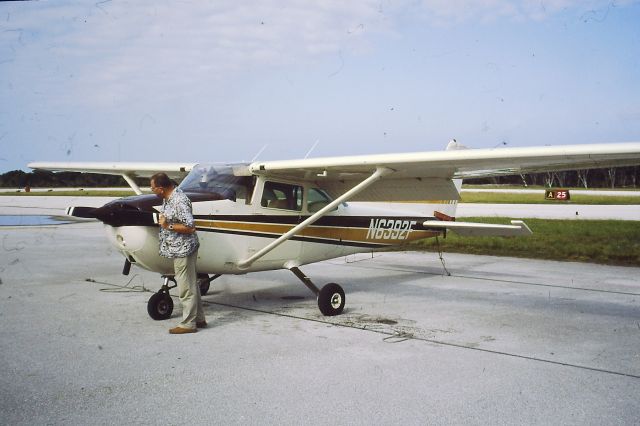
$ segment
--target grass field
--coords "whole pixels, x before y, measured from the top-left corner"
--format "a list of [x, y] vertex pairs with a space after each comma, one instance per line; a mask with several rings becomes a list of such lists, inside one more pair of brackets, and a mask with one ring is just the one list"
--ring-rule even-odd
[[577, 204], [600, 205], [617, 205], [640, 204], [640, 197], [636, 196], [613, 196], [595, 195], [571, 194], [571, 201], [550, 201], [545, 199], [543, 194], [515, 193], [469, 192], [461, 192], [461, 203], [468, 203], [511, 204]]
[[[534, 233], [528, 237], [460, 237], [450, 231], [445, 238], [439, 238], [439, 245], [443, 252], [449, 252], [530, 258], [564, 261], [580, 261], [613, 265], [640, 266], [640, 223], [632, 221], [594, 220], [570, 220], [524, 219]], [[405, 248], [438, 251], [438, 242], [434, 239], [426, 239], [409, 245]], [[509, 218], [465, 218], [464, 221], [509, 224]]]

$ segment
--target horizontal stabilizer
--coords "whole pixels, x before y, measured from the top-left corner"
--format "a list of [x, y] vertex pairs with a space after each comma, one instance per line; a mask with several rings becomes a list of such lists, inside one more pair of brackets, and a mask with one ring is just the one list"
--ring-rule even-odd
[[442, 221], [438, 220], [428, 220], [422, 223], [425, 228], [448, 229], [453, 231], [462, 236], [527, 236], [532, 234], [531, 230], [523, 221], [517, 220], [512, 220], [510, 225], [490, 224], [470, 222]]

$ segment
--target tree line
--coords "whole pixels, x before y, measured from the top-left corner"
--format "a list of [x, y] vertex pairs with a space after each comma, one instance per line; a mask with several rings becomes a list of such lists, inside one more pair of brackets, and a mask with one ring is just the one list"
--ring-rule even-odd
[[[505, 184], [525, 186], [601, 188], [637, 188], [640, 183], [640, 166], [621, 167], [555, 172], [534, 173], [518, 175], [510, 175], [488, 178], [465, 179], [466, 184]], [[15, 170], [0, 175], [0, 187], [9, 188], [40, 187], [48, 188], [59, 187], [127, 187], [128, 185], [121, 176], [74, 172], [53, 172], [38, 170], [27, 172], [20, 170]], [[136, 180], [139, 185], [148, 185], [148, 179], [141, 178]]]
[[505, 184], [527, 186], [586, 188], [637, 188], [640, 183], [640, 166], [627, 166], [623, 167], [614, 167], [595, 169], [589, 169], [554, 172], [533, 173], [516, 175], [508, 175], [489, 178], [465, 179], [464, 182], [468, 184]]
[[11, 188], [38, 187], [45, 188], [68, 187], [128, 187], [128, 185], [122, 177], [117, 175], [106, 175], [89, 173], [71, 172], [53, 172], [40, 170], [36, 170], [31, 172], [25, 172], [21, 170], [14, 170], [0, 175], [0, 187]]

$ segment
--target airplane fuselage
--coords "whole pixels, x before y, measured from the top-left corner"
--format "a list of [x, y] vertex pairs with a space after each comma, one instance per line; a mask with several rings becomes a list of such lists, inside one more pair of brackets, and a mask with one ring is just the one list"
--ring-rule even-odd
[[[287, 268], [361, 252], [373, 251], [437, 235], [442, 232], [424, 229], [421, 224], [434, 216], [418, 216], [409, 212], [404, 214], [393, 208], [376, 208], [360, 206], [356, 203], [342, 205], [249, 266], [242, 268], [239, 263], [310, 216], [303, 213], [252, 205], [244, 202], [225, 199], [213, 201], [192, 201], [195, 223], [200, 243], [197, 265], [198, 272], [209, 274], [239, 274], [258, 271]], [[169, 274], [173, 272], [172, 261], [159, 255], [158, 227], [154, 224], [114, 226], [105, 224], [108, 237], [112, 245], [134, 264], [155, 272]], [[159, 198], [153, 205], [155, 211], [162, 204]], [[131, 197], [132, 203], [139, 197]]]

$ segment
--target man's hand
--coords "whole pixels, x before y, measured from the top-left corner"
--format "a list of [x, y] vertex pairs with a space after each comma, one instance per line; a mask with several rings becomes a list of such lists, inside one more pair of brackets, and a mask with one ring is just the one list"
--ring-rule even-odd
[[166, 217], [162, 214], [160, 214], [158, 220], [158, 222], [161, 228], [165, 228], [167, 226], [167, 222]]

